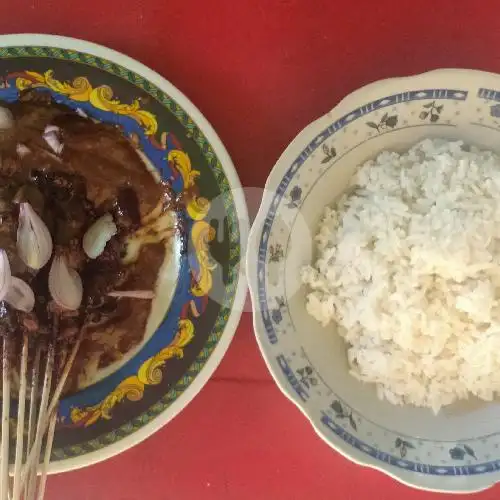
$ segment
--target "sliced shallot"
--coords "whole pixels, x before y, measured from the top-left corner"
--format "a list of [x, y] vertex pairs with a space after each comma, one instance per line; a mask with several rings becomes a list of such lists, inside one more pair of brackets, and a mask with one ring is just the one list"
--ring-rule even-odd
[[33, 269], [41, 269], [50, 259], [53, 247], [52, 239], [49, 230], [43, 221], [29, 203], [25, 202], [20, 204], [19, 209], [19, 223], [17, 233], [17, 249], [20, 257], [26, 265]]
[[92, 224], [86, 232], [83, 238], [82, 245], [84, 250], [88, 257], [94, 259], [102, 254], [108, 242], [117, 232], [117, 227], [113, 220], [112, 214], [106, 213]]
[[6, 130], [12, 128], [14, 124], [14, 119], [11, 111], [8, 109], [4, 107], [0, 107], [0, 130]]
[[10, 264], [8, 258], [6, 251], [0, 248], [0, 300], [3, 300], [6, 296], [9, 290], [12, 280]]
[[74, 270], [69, 268], [65, 257], [61, 255], [54, 257], [49, 274], [48, 284], [50, 293], [55, 302], [61, 307], [65, 309], [73, 310], [77, 310], [81, 303], [83, 295], [83, 288], [82, 281], [78, 273]]
[[52, 149], [55, 154], [59, 155], [62, 153], [64, 146], [60, 139], [61, 134], [61, 130], [59, 127], [52, 125], [47, 125], [44, 131], [43, 137], [47, 144]]
[[6, 302], [16, 309], [25, 312], [30, 312], [33, 310], [35, 303], [35, 297], [32, 288], [24, 281], [16, 277], [11, 277], [11, 284], [5, 298]]

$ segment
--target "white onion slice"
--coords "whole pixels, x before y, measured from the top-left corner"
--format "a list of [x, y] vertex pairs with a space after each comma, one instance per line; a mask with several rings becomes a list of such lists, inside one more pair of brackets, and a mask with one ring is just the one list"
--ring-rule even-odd
[[9, 109], [2, 107], [0, 107], [0, 130], [6, 130], [12, 128], [14, 124], [14, 119], [12, 113]]
[[3, 300], [6, 296], [10, 287], [12, 280], [11, 270], [10, 265], [7, 254], [4, 249], [0, 249], [0, 300]]
[[41, 269], [49, 260], [51, 256], [53, 247], [52, 239], [49, 230], [43, 221], [28, 202], [20, 203], [19, 223], [17, 233], [17, 249], [20, 257], [26, 265], [33, 269]]
[[82, 245], [85, 252], [89, 258], [94, 259], [102, 254], [108, 242], [117, 232], [117, 227], [113, 220], [112, 214], [106, 213], [92, 224], [86, 232], [83, 238]]
[[48, 145], [53, 151], [55, 154], [59, 155], [62, 153], [64, 146], [60, 140], [61, 131], [59, 127], [52, 125], [47, 125], [44, 131], [43, 136], [44, 139]]
[[78, 309], [82, 301], [83, 293], [83, 288], [82, 281], [78, 273], [74, 270], [69, 268], [65, 256], [56, 256], [53, 260], [49, 275], [48, 283], [51, 296], [58, 305], [65, 309], [74, 310]]
[[35, 299], [34, 292], [28, 284], [19, 278], [15, 277], [12, 277], [10, 287], [5, 297], [6, 302], [16, 309], [25, 312], [30, 312], [33, 310], [35, 303]]

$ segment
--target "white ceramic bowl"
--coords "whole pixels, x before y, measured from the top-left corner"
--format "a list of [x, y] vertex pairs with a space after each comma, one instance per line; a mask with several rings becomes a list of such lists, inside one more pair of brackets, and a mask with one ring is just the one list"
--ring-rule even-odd
[[343, 341], [329, 328], [324, 329], [305, 312], [305, 288], [300, 283], [299, 269], [313, 259], [313, 237], [324, 206], [330, 204], [343, 190], [356, 167], [382, 150], [404, 151], [424, 137], [438, 137], [458, 139], [500, 153], [500, 76], [479, 71], [447, 69], [410, 77], [385, 80], [371, 84], [349, 95], [330, 112], [303, 130], [281, 156], [270, 175], [262, 204], [251, 233], [247, 256], [247, 269], [254, 309], [254, 323], [257, 339], [271, 373], [282, 390], [306, 415], [319, 435], [333, 448], [356, 463], [378, 469], [404, 483], [423, 489], [453, 492], [467, 492], [485, 489], [500, 480], [500, 404], [448, 409], [435, 416], [430, 411], [408, 407], [396, 407], [378, 400], [372, 386], [358, 382], [349, 375]]

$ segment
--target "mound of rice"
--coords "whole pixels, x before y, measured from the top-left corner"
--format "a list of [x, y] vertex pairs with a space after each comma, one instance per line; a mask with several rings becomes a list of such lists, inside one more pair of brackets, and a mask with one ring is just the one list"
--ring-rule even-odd
[[302, 281], [308, 285], [307, 311], [324, 325], [337, 324], [339, 334], [348, 342], [348, 357], [352, 375], [362, 381], [376, 384], [378, 396], [394, 404], [409, 404], [431, 408], [436, 412], [443, 406], [472, 395], [490, 401], [500, 390], [500, 157], [493, 153], [472, 148], [465, 150], [462, 143], [439, 140], [424, 140], [404, 154], [384, 152], [358, 170], [347, 193], [331, 208], [326, 208], [316, 237], [318, 257], [316, 263], [302, 270]]

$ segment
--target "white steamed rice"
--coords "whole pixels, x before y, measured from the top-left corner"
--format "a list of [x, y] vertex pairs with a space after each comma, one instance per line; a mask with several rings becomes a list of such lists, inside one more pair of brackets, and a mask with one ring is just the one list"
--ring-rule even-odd
[[316, 237], [318, 257], [316, 262], [302, 271], [303, 282], [309, 286], [306, 310], [324, 325], [337, 324], [339, 334], [348, 342], [348, 357], [352, 375], [362, 381], [376, 384], [378, 396], [395, 404], [410, 404], [431, 408], [436, 412], [443, 406], [472, 395], [490, 401], [500, 389], [500, 157], [490, 151], [464, 150], [462, 143], [427, 139], [405, 153], [383, 152], [375, 160], [365, 163], [357, 172], [347, 193], [331, 208], [326, 208]]

